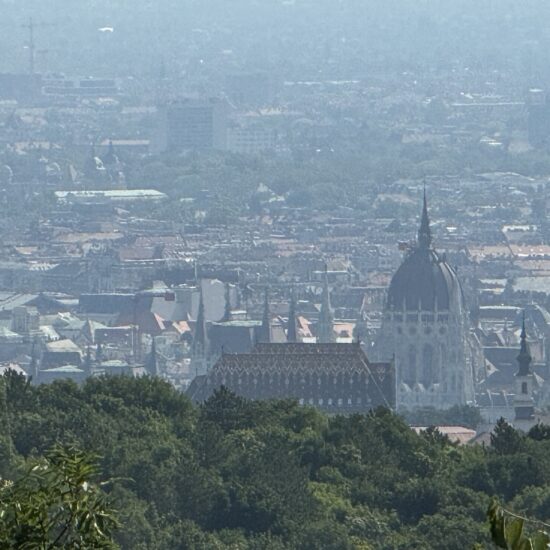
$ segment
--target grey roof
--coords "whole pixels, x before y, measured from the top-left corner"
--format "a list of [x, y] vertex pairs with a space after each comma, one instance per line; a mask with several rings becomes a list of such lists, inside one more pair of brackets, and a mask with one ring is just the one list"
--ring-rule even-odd
[[206, 399], [217, 388], [224, 385], [238, 394], [251, 399], [294, 398], [330, 411], [364, 412], [376, 406], [385, 406], [391, 408], [395, 407], [395, 373], [393, 363], [370, 363], [359, 344], [310, 344], [300, 343], [284, 344], [260, 343], [249, 353], [224, 354], [205, 377], [198, 377], [193, 380], [187, 392], [192, 399], [199, 401]]
[[546, 276], [535, 276], [531, 277], [518, 277], [513, 284], [513, 288], [515, 292], [532, 292], [539, 293], [550, 294], [550, 277]]
[[58, 340], [59, 341], [48, 342], [46, 345], [48, 352], [59, 352], [68, 353], [66, 352], [75, 353], [81, 353], [80, 349], [75, 343], [68, 339]]
[[39, 295], [35, 294], [24, 294], [3, 292], [0, 295], [0, 311], [10, 311], [17, 307], [26, 305], [33, 300]]
[[46, 369], [39, 371], [45, 373], [65, 373], [84, 374], [84, 370], [74, 365], [66, 365], [62, 366]]
[[419, 247], [412, 251], [397, 271], [391, 281], [388, 293], [388, 307], [398, 310], [416, 311], [420, 308], [424, 311], [433, 311], [436, 307], [441, 310], [448, 310], [457, 297], [461, 297], [461, 287], [455, 272], [438, 253], [431, 249]]
[[23, 336], [12, 331], [5, 327], [0, 327], [0, 342], [13, 344], [22, 343], [24, 340]]

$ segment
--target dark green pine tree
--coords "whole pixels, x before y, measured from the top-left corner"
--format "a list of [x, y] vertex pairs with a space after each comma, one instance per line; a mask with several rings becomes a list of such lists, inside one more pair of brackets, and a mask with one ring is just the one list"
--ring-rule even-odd
[[0, 478], [4, 478], [9, 477], [13, 466], [13, 445], [10, 426], [11, 425], [8, 410], [7, 403], [6, 376], [0, 376]]

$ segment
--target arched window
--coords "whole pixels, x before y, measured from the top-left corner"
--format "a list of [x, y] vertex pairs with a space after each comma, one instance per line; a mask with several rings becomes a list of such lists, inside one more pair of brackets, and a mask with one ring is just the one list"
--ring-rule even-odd
[[436, 363], [433, 375], [435, 383], [439, 383], [445, 376], [445, 370], [448, 364], [447, 349], [445, 344], [441, 343], [439, 350], [439, 359]]
[[425, 387], [429, 387], [434, 381], [434, 377], [433, 352], [433, 348], [430, 344], [426, 344], [423, 348], [423, 352], [422, 377], [422, 382]]
[[527, 382], [522, 382], [522, 394], [527, 394], [528, 392], [528, 387]]
[[404, 373], [404, 382], [410, 385], [414, 384], [416, 380], [416, 372], [417, 356], [416, 347], [411, 344], [408, 350], [408, 361], [407, 366]]

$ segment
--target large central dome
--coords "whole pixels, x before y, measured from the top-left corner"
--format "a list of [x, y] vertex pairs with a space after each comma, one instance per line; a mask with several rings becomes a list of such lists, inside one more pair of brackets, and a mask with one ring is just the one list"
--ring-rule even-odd
[[392, 279], [388, 293], [388, 308], [396, 310], [418, 311], [419, 309], [423, 311], [445, 310], [453, 309], [453, 304], [460, 304], [462, 294], [460, 285], [456, 273], [443, 258], [432, 247], [426, 198], [424, 195], [424, 204], [420, 229], [418, 235], [418, 244], [409, 254]]

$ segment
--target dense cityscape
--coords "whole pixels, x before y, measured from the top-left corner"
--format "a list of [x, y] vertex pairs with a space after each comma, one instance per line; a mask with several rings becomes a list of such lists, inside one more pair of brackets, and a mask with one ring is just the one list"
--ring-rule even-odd
[[[0, 179], [0, 548], [273, 549], [547, 548], [550, 538], [543, 532], [550, 515], [550, 133], [549, 6], [539, 0], [522, 3], [430, 0], [420, 3], [343, 0], [153, 2], [27, 2], [25, 6], [3, 0], [0, 29]], [[49, 474], [36, 477], [36, 464]]]

